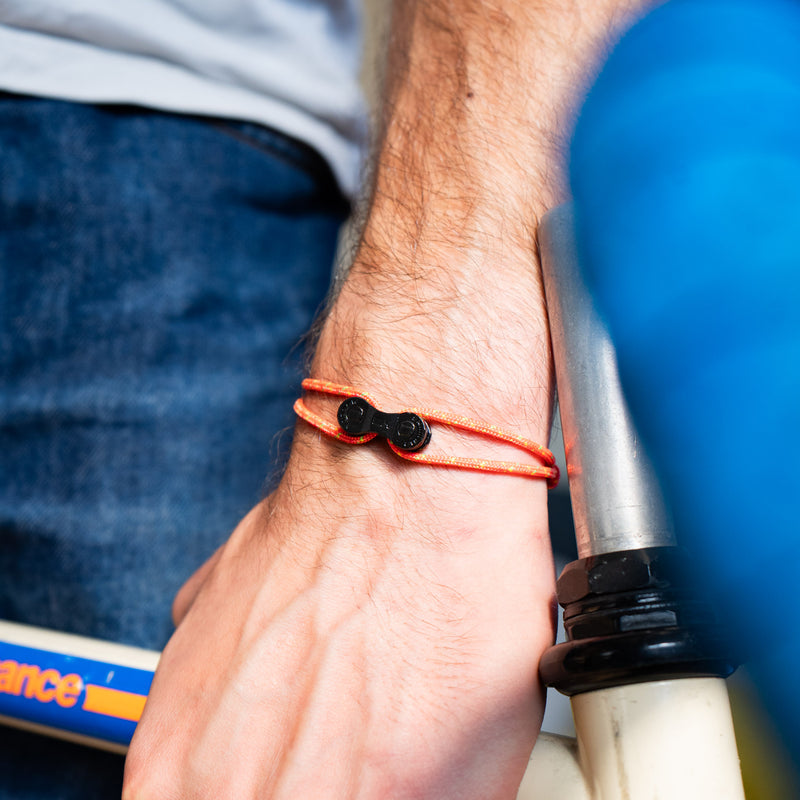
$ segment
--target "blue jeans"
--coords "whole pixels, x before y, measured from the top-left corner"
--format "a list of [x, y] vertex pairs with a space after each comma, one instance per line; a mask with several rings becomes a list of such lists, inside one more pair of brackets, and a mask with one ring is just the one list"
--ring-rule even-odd
[[[223, 541], [274, 478], [290, 436], [292, 401], [299, 391], [303, 350], [300, 342], [327, 290], [338, 228], [348, 209], [324, 161], [306, 146], [253, 124], [176, 116], [120, 106], [90, 106], [0, 94], [0, 618], [160, 649], [171, 634], [170, 605], [177, 588]], [[0, 729], [0, 798], [111, 798], [119, 795], [121, 758]]]

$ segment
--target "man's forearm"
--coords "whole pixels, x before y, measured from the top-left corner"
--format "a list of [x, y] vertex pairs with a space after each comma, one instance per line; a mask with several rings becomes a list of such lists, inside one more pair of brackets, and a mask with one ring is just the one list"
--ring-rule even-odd
[[462, 2], [429, 0], [395, 3], [384, 115], [369, 213], [352, 270], [323, 334], [315, 370], [397, 395], [397, 400], [443, 406], [466, 413], [477, 413], [540, 439], [548, 435], [550, 383], [546, 321], [536, 264], [535, 230], [540, 214], [562, 198], [561, 154], [579, 89], [616, 29], [629, 20], [643, 2]]

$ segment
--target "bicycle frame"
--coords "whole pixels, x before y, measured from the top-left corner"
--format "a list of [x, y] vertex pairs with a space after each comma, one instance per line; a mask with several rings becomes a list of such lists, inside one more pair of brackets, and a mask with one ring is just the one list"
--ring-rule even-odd
[[[675, 679], [651, 679], [631, 664], [630, 683], [617, 679], [611, 687], [575, 692], [571, 698], [577, 744], [551, 737], [539, 739], [518, 800], [590, 798], [594, 800], [705, 800], [710, 797], [743, 800], [744, 796], [726, 685], [720, 677], [697, 676], [716, 667], [695, 663], [677, 665]], [[548, 213], [540, 228], [540, 246], [579, 559], [675, 548], [675, 536], [659, 483], [638, 439], [621, 390], [614, 349], [583, 282], [574, 239], [571, 207], [565, 205]], [[665, 644], [669, 644], [673, 628], [662, 629]], [[656, 664], [653, 676], [668, 669]], [[651, 632], [643, 625], [639, 629], [644, 636]], [[609, 649], [614, 649], [613, 637], [608, 637]], [[722, 663], [720, 674], [731, 670]]]

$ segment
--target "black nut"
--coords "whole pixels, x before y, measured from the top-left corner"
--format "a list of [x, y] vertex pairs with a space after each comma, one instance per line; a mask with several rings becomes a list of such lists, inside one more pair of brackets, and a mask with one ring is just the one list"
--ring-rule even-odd
[[576, 602], [591, 595], [603, 595], [649, 588], [664, 588], [671, 585], [684, 585], [688, 582], [689, 563], [685, 552], [673, 547], [657, 547], [623, 551], [588, 557], [572, 562], [565, 567], [557, 582], [557, 592], [559, 603], [563, 606]]

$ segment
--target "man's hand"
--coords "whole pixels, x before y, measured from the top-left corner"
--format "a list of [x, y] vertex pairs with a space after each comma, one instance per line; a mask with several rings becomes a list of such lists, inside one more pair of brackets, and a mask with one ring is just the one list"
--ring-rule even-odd
[[201, 587], [186, 587], [196, 595], [163, 657], [129, 761], [128, 797], [166, 798], [329, 798], [510, 797], [514, 794], [538, 728], [542, 704], [536, 671], [539, 654], [550, 638], [552, 569], [547, 553], [545, 522], [519, 533], [514, 502], [504, 509], [466, 510], [461, 503], [428, 507], [434, 496], [476, 494], [486, 479], [509, 498], [519, 491], [519, 501], [543, 509], [541, 484], [503, 477], [432, 475], [424, 468], [393, 463], [384, 453], [358, 452], [338, 461], [339, 482], [329, 483], [318, 452], [335, 447], [305, 431], [281, 488], [245, 519], [216, 558]]
[[[203, 798], [428, 799], [485, 800], [514, 797], [541, 722], [542, 696], [537, 676], [539, 656], [551, 641], [553, 578], [547, 531], [545, 482], [516, 477], [450, 471], [398, 461], [380, 441], [359, 447], [332, 442], [300, 422], [286, 474], [275, 494], [250, 513], [211, 562], [180, 592], [175, 609], [179, 628], [166, 648], [127, 761], [125, 800]], [[545, 444], [549, 430], [552, 388], [546, 320], [535, 256], [535, 222], [560, 196], [559, 156], [576, 89], [615, 28], [640, 2], [406, 1], [396, 7], [383, 129], [369, 214], [355, 261], [323, 325], [311, 375], [367, 390], [389, 411], [416, 404], [483, 419]], [[435, 428], [430, 451], [477, 457], [510, 458], [501, 445]], [[334, 421], [336, 402], [314, 395], [307, 404]]]

